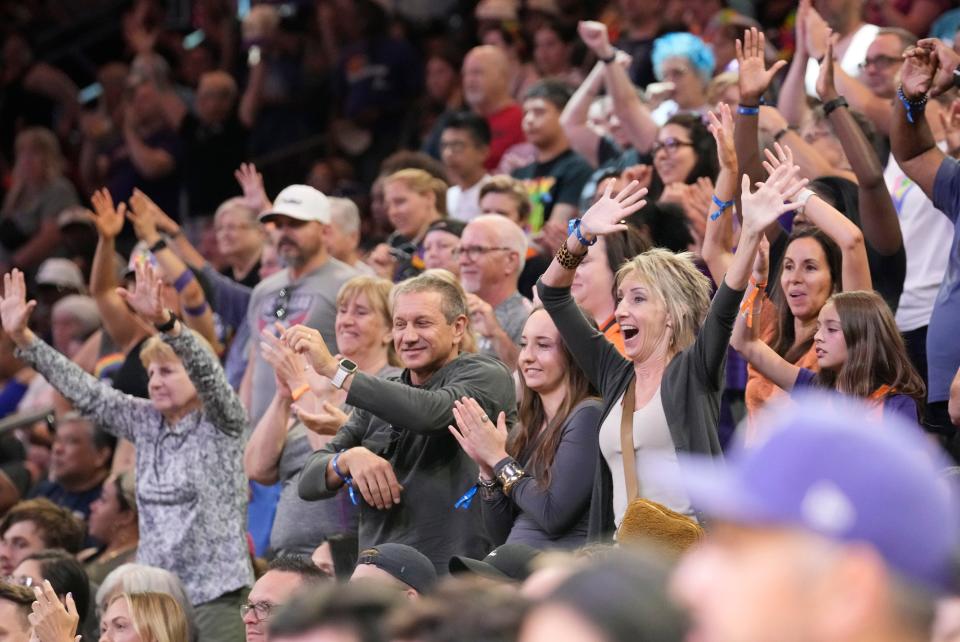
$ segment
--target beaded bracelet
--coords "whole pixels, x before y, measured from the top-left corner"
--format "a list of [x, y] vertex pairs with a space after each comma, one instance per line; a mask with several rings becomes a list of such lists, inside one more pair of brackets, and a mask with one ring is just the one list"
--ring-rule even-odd
[[[924, 112], [926, 104], [928, 100], [928, 96], [925, 93], [919, 101], [913, 102], [907, 99], [904, 93], [902, 84], [900, 84], [897, 89], [897, 96], [903, 105], [905, 109], [908, 123], [912, 124], [916, 123], [915, 116], [921, 114]], [[914, 113], [915, 108], [917, 110], [916, 115]]]

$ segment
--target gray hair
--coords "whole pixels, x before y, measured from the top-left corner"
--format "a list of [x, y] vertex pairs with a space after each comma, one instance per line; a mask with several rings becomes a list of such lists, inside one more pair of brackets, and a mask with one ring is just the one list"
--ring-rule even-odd
[[528, 245], [526, 235], [521, 227], [506, 217], [500, 214], [483, 214], [472, 219], [467, 227], [477, 224], [486, 225], [494, 231], [496, 245], [507, 248], [518, 255], [518, 262], [517, 275], [524, 269]]
[[93, 298], [85, 295], [72, 294], [62, 298], [53, 305], [51, 314], [56, 315], [61, 313], [70, 315], [81, 324], [81, 335], [84, 339], [101, 327], [100, 312]]
[[224, 212], [231, 211], [239, 211], [246, 215], [249, 220], [255, 223], [258, 221], [258, 211], [248, 205], [242, 197], [232, 197], [219, 205], [214, 215], [215, 220], [219, 218]]
[[328, 197], [330, 207], [331, 223], [338, 228], [345, 234], [353, 234], [359, 232], [361, 223], [359, 210], [356, 204], [351, 200], [347, 198], [337, 197]]
[[445, 278], [439, 275], [433, 270], [429, 270], [421, 274], [403, 281], [395, 285], [391, 293], [390, 301], [392, 310], [397, 299], [402, 294], [429, 292], [438, 292], [441, 297], [441, 310], [446, 322], [452, 324], [458, 317], [463, 316], [469, 319], [468, 308], [464, 291], [452, 278]]
[[96, 593], [96, 605], [98, 614], [104, 613], [112, 598], [119, 594], [162, 593], [170, 596], [179, 604], [185, 615], [190, 633], [190, 642], [196, 642], [198, 635], [195, 612], [183, 585], [176, 575], [164, 569], [136, 563], [128, 563], [117, 567], [106, 576]]

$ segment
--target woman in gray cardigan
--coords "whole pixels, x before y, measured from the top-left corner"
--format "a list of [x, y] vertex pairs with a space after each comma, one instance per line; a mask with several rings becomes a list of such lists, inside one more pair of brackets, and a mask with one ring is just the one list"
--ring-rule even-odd
[[[697, 270], [689, 253], [674, 254], [664, 249], [652, 249], [625, 263], [616, 274], [616, 317], [623, 335], [626, 359], [586, 320], [570, 294], [575, 268], [597, 237], [626, 229], [623, 219], [644, 206], [646, 191], [634, 180], [614, 197], [609, 183], [602, 197], [572, 226], [572, 232], [538, 283], [538, 293], [574, 359], [604, 399], [599, 433], [601, 460], [597, 468], [589, 516], [589, 536], [597, 540], [611, 537], [629, 502], [623, 466], [636, 467], [639, 496], [658, 502], [680, 512], [693, 514], [688, 501], [680, 487], [661, 481], [666, 475], [648, 475], [648, 469], [679, 468], [677, 452], [721, 455], [716, 432], [726, 348], [764, 229], [782, 213], [799, 207], [785, 202], [806, 184], [796, 178], [796, 170], [778, 169], [752, 194], [745, 175], [742, 200], [743, 228], [737, 253], [711, 305], [709, 280]], [[634, 385], [633, 441], [635, 452], [625, 458], [621, 452], [620, 425], [625, 392]]]

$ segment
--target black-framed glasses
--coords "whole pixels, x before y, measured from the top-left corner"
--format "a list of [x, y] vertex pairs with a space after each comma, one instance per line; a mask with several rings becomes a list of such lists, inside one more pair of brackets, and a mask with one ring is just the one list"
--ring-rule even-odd
[[478, 246], [466, 246], [462, 245], [457, 248], [457, 252], [471, 261], [475, 261], [489, 253], [497, 251], [513, 251], [512, 248], [500, 246], [496, 247]]
[[902, 58], [883, 55], [878, 55], [871, 58], [865, 58], [864, 61], [858, 64], [858, 68], [861, 70], [866, 70], [869, 66], [873, 66], [882, 71], [888, 69], [895, 64], [902, 62]]
[[681, 147], [687, 146], [692, 147], [694, 146], [692, 142], [687, 141], [683, 141], [673, 137], [663, 139], [663, 141], [655, 141], [651, 148], [651, 154], [656, 155], [661, 150], [665, 150], [670, 155], [674, 154]]
[[288, 312], [287, 308], [289, 304], [290, 296], [292, 292], [291, 288], [287, 287], [283, 287], [279, 291], [274, 304], [273, 316], [280, 321], [284, 321], [286, 319]]
[[264, 601], [254, 603], [248, 602], [241, 605], [240, 610], [242, 618], [247, 616], [252, 611], [253, 611], [258, 621], [262, 622], [269, 618], [276, 605], [272, 603]]

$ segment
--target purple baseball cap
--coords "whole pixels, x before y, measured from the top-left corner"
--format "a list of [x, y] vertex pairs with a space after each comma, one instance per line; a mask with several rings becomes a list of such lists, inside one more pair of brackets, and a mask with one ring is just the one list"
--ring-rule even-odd
[[934, 590], [954, 590], [957, 584], [957, 551], [960, 546], [960, 511], [955, 483], [942, 475], [950, 465], [942, 453], [928, 441], [920, 428], [897, 417], [870, 418], [876, 409], [821, 393], [794, 398], [794, 404], [766, 414], [765, 422], [771, 436], [756, 448], [735, 450], [725, 465], [709, 458], [688, 456], [681, 459], [682, 481], [694, 506], [712, 518], [747, 525], [793, 526], [841, 542], [861, 542], [872, 546], [901, 577]]

